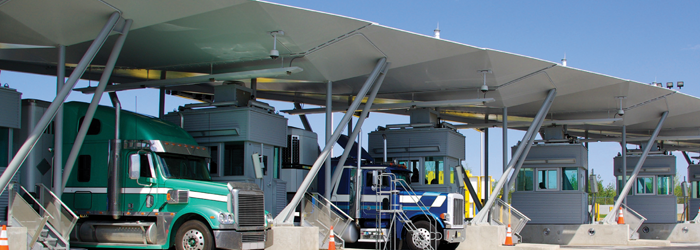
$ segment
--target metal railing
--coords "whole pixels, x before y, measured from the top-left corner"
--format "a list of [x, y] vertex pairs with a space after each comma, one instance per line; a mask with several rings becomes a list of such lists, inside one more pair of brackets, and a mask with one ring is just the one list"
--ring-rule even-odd
[[48, 222], [57, 230], [64, 239], [69, 239], [69, 236], [79, 218], [75, 213], [52, 192], [49, 188], [42, 184], [37, 184], [37, 191], [39, 195], [39, 201], [44, 208], [47, 208], [44, 211], [50, 215]]
[[334, 239], [340, 242], [341, 246], [345, 245], [345, 241], [341, 237], [352, 223], [353, 219], [330, 201], [324, 197], [317, 193], [306, 193], [302, 202], [302, 226], [306, 223], [311, 226], [318, 227], [321, 239], [319, 242], [320, 249], [328, 243], [331, 231], [329, 227], [333, 226]]
[[494, 203], [490, 211], [490, 220], [491, 224], [504, 225], [511, 224], [512, 232], [516, 234], [520, 233], [524, 227], [531, 219], [526, 216], [514, 208], [509, 204], [499, 199], [497, 199]]
[[[643, 222], [647, 220], [646, 218], [629, 207], [623, 203], [622, 202], [621, 207], [623, 211], [625, 223], [629, 225], [629, 237], [632, 238], [633, 236], [641, 226]], [[615, 218], [617, 220], [619, 216], [619, 212], [617, 212]]]

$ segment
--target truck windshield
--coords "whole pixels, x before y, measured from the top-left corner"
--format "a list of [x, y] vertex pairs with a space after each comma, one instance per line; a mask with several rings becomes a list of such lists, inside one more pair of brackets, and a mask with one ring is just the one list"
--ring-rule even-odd
[[210, 181], [211, 178], [204, 158], [200, 157], [171, 154], [158, 154], [163, 168], [163, 173], [166, 178], [199, 180]]

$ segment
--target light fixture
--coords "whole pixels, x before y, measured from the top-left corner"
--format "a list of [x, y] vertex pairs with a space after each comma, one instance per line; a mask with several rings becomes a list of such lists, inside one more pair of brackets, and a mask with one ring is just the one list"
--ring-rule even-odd
[[481, 91], [485, 93], [485, 92], [489, 91], [489, 87], [486, 84], [486, 74], [488, 73], [492, 73], [492, 71], [490, 70], [479, 70], [478, 72], [482, 73], [483, 75], [483, 84], [480, 89]]
[[660, 82], [655, 82], [655, 85], [658, 87], [663, 87], [663, 84]]
[[281, 35], [280, 36], [284, 35], [284, 31], [278, 30], [280, 31], [276, 31], [270, 32], [270, 35], [272, 35], [274, 39], [273, 44], [273, 48], [270, 52], [270, 57], [273, 59], [275, 59], [279, 57], [279, 52], [276, 48], [277, 39], [277, 35]]
[[680, 90], [683, 86], [684, 88], [684, 81], [678, 81], [676, 85]]
[[666, 86], [668, 89], [672, 89], [673, 88], [673, 84], [675, 83], [672, 82], [668, 82], [667, 81]]

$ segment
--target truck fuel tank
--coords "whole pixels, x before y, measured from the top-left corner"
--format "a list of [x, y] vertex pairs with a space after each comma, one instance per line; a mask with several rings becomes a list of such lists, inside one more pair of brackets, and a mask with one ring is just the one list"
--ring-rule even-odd
[[[84, 242], [117, 243], [153, 244], [156, 242], [157, 234], [156, 226], [155, 222], [121, 222], [117, 223], [107, 222], [100, 222], [88, 221], [79, 225], [77, 230], [74, 229], [73, 237], [75, 241], [76, 235], [78, 240]], [[78, 233], [75, 235], [76, 230]]]

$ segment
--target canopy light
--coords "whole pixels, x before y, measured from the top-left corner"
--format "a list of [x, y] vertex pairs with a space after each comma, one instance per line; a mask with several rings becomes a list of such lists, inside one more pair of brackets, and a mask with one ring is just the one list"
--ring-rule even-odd
[[666, 86], [668, 89], [672, 89], [674, 85], [674, 83], [672, 82], [668, 82], [667, 81]]
[[676, 85], [680, 90], [683, 86], [684, 88], [684, 81], [678, 81]]

